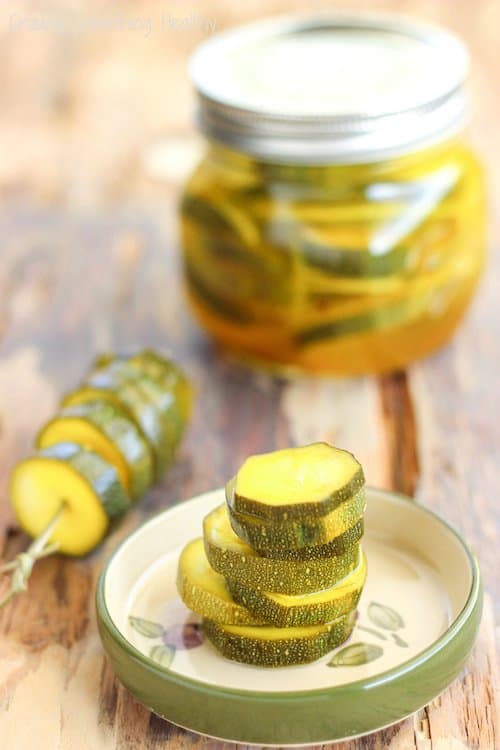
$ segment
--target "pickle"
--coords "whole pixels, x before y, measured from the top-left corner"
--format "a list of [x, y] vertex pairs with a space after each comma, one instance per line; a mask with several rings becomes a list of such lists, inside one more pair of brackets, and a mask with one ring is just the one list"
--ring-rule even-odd
[[306, 264], [320, 269], [336, 277], [384, 277], [395, 273], [408, 272], [412, 259], [411, 247], [403, 246], [396, 246], [388, 252], [378, 255], [370, 251], [369, 247], [364, 247], [353, 249], [330, 245], [322, 244], [318, 241], [305, 238], [299, 245], [301, 256]]
[[191, 415], [193, 395], [191, 385], [180, 369], [168, 358], [159, 354], [151, 349], [145, 349], [129, 357], [128, 364], [150, 378], [156, 380], [162, 389], [173, 393], [179, 405], [181, 415], [183, 422], [181, 432], [182, 434]]
[[328, 624], [303, 627], [281, 628], [262, 626], [235, 626], [223, 625], [209, 619], [203, 619], [203, 629], [208, 639], [226, 658], [248, 664], [267, 667], [280, 667], [308, 663], [316, 660], [343, 643], [350, 635], [355, 624], [356, 612], [351, 612]]
[[[362, 534], [362, 524], [358, 531], [358, 536], [352, 536], [346, 545], [339, 544], [336, 549], [331, 544], [327, 550], [323, 549], [323, 556], [311, 559], [274, 560], [260, 555], [235, 534], [230, 524], [226, 506], [224, 503], [205, 517], [203, 525], [205, 550], [208, 560], [213, 569], [222, 575], [245, 586], [267, 591], [289, 594], [303, 594], [332, 586], [355, 569], [359, 561], [359, 540]], [[342, 537], [338, 537], [336, 541], [342, 542]], [[349, 529], [346, 534], [351, 534]]]
[[153, 482], [153, 461], [149, 446], [135, 424], [124, 411], [104, 401], [95, 401], [64, 409], [44, 426], [37, 436], [36, 445], [42, 449], [63, 442], [75, 443], [99, 454], [104, 459], [115, 466], [123, 486], [135, 498], [144, 493]]
[[265, 621], [253, 614], [246, 608], [232, 599], [223, 576], [216, 572], [211, 568], [206, 556], [202, 539], [197, 539], [187, 544], [179, 558], [177, 577], [177, 587], [180, 597], [191, 610], [202, 617], [207, 617], [224, 624], [231, 625], [260, 625]]
[[[140, 389], [148, 392], [153, 380], [157, 387], [162, 389], [164, 399], [168, 394], [172, 394], [177, 402], [182, 422], [178, 430], [181, 435], [191, 415], [193, 395], [190, 383], [182, 372], [173, 361], [151, 349], [146, 349], [129, 355], [123, 354], [118, 355], [112, 354], [101, 355], [95, 363], [94, 370], [100, 371], [113, 363], [120, 363], [126, 366], [125, 379], [128, 377], [138, 383]], [[151, 400], [158, 399], [158, 394], [152, 395], [150, 392]], [[170, 405], [167, 405], [167, 413], [170, 409]]]
[[96, 401], [106, 402], [123, 411], [134, 422], [149, 446], [153, 458], [155, 479], [159, 476], [159, 466], [163, 467], [168, 462], [169, 448], [165, 442], [164, 447], [165, 455], [158, 456], [159, 448], [162, 444], [161, 439], [162, 432], [158, 433], [157, 425], [158, 419], [153, 405], [136, 383], [132, 381], [121, 385], [117, 391], [110, 387], [102, 387], [83, 385], [74, 391], [67, 394], [62, 400], [61, 404], [63, 408], [86, 404]]
[[58, 551], [68, 555], [85, 555], [101, 542], [107, 532], [110, 522], [124, 514], [130, 506], [130, 501], [121, 483], [116, 468], [96, 453], [71, 443], [58, 443], [18, 463], [11, 474], [10, 493], [15, 514], [20, 526], [34, 539], [44, 531], [59, 509], [63, 506], [63, 512], [48, 541], [57, 544]]
[[357, 521], [340, 535], [335, 537], [329, 542], [317, 545], [305, 546], [296, 549], [288, 547], [273, 547], [270, 555], [264, 549], [258, 552], [261, 556], [273, 561], [285, 560], [292, 561], [321, 561], [335, 557], [339, 558], [348, 557], [352, 559], [353, 550], [359, 543], [363, 536], [364, 530], [364, 520], [362, 515]]
[[112, 392], [121, 400], [134, 415], [153, 452], [155, 467], [155, 478], [160, 478], [168, 467], [172, 457], [172, 446], [169, 431], [171, 427], [167, 428], [162, 414], [158, 406], [145, 391], [145, 384], [147, 376], [141, 375], [127, 366], [126, 362], [112, 361], [105, 367], [92, 371], [85, 381], [88, 386]]
[[212, 312], [229, 318], [233, 321], [243, 325], [252, 323], [256, 320], [255, 316], [251, 309], [246, 309], [244, 305], [239, 303], [234, 303], [216, 292], [205, 283], [201, 277], [197, 269], [184, 257], [184, 273], [187, 286], [190, 292], [205, 306]]
[[324, 516], [357, 493], [363, 488], [365, 481], [362, 467], [352, 454], [323, 442], [317, 442], [309, 445], [250, 456], [245, 461], [234, 478], [226, 486], [226, 498], [229, 506], [235, 511], [266, 520], [275, 520], [281, 523], [289, 520], [300, 519], [310, 520], [314, 518]]
[[374, 330], [379, 330], [396, 327], [409, 322], [421, 315], [429, 313], [429, 304], [436, 290], [431, 288], [423, 294], [410, 296], [391, 305], [374, 309], [362, 314], [349, 317], [336, 319], [295, 332], [295, 341], [298, 346], [313, 344], [324, 339], [336, 338]]
[[365, 556], [359, 547], [358, 564], [354, 571], [331, 587], [313, 592], [294, 595], [266, 591], [256, 587], [246, 586], [234, 580], [228, 580], [228, 587], [234, 599], [264, 621], [277, 627], [284, 628], [321, 624], [329, 622], [355, 609], [358, 603], [366, 578], [367, 565]]
[[191, 194], [185, 194], [182, 198], [180, 207], [182, 215], [189, 219], [194, 219], [204, 226], [209, 227], [211, 231], [221, 233], [228, 232], [230, 236], [236, 236], [250, 246], [259, 244], [260, 239], [258, 230], [255, 224], [249, 217], [248, 211], [241, 210], [219, 195], [217, 203], [209, 201], [206, 196], [198, 196]]
[[364, 491], [362, 489], [350, 499], [345, 501], [325, 516], [308, 519], [293, 519], [286, 521], [265, 521], [252, 515], [240, 513], [229, 506], [229, 516], [234, 532], [265, 557], [280, 557], [294, 550], [327, 544], [337, 537], [343, 534], [360, 520], [364, 512], [366, 503]]

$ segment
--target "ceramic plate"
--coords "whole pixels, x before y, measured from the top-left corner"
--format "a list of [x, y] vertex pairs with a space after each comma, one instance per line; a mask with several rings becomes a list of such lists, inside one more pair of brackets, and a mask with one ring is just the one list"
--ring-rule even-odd
[[271, 669], [242, 665], [225, 659], [205, 640], [198, 618], [187, 610], [177, 596], [175, 583], [178, 554], [185, 542], [201, 535], [203, 517], [224, 499], [223, 490], [217, 490], [187, 501], [153, 518], [128, 537], [113, 554], [100, 576], [97, 593], [98, 620], [103, 645], [120, 680], [146, 707], [177, 725], [218, 739], [268, 745], [297, 745], [334, 741], [364, 734], [394, 723], [422, 707], [444, 689], [458, 674], [472, 648], [481, 616], [482, 595], [479, 571], [474, 557], [460, 536], [435, 514], [406, 498], [370, 488], [367, 493], [366, 531], [363, 544], [368, 560], [368, 578], [360, 603], [358, 620], [350, 640], [326, 656], [308, 665]]

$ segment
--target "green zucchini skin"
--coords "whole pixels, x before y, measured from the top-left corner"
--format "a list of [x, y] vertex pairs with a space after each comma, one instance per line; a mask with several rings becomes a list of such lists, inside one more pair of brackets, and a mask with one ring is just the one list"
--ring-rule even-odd
[[299, 246], [302, 257], [306, 265], [315, 267], [335, 277], [369, 277], [383, 277], [395, 273], [403, 273], [408, 269], [411, 247], [399, 246], [393, 248], [390, 252], [380, 255], [375, 255], [366, 248], [352, 249], [326, 244], [304, 237], [303, 241]]
[[311, 559], [292, 559], [276, 560], [261, 556], [245, 542], [236, 536], [230, 524], [225, 503], [206, 516], [203, 523], [205, 551], [209, 562], [213, 569], [225, 577], [244, 586], [257, 588], [261, 590], [286, 594], [303, 594], [331, 587], [355, 569], [359, 560], [359, 543], [363, 530], [361, 521], [352, 535], [350, 530], [346, 531], [347, 538], [338, 537], [321, 556]]
[[174, 459], [184, 432], [185, 422], [181, 414], [180, 406], [174, 394], [162, 388], [157, 381], [145, 375], [141, 375], [138, 379], [138, 385], [144, 394], [159, 412], [163, 428], [159, 432], [160, 449], [162, 453], [161, 460], [157, 458], [162, 472], [169, 468]]
[[338, 506], [328, 514], [319, 518], [315, 518], [304, 520], [290, 520], [281, 522], [273, 521], [264, 521], [248, 514], [239, 513], [229, 506], [229, 515], [231, 524], [235, 533], [261, 554], [267, 557], [277, 556], [281, 558], [292, 550], [299, 550], [310, 547], [326, 545], [335, 538], [343, 534], [360, 520], [366, 507], [364, 488], [355, 495]]
[[192, 410], [193, 392], [191, 385], [181, 370], [169, 359], [150, 349], [145, 349], [140, 352], [128, 358], [129, 365], [148, 377], [157, 381], [161, 388], [173, 394], [179, 406], [182, 419], [181, 428], [181, 435], [190, 419]]
[[36, 443], [38, 448], [49, 447], [47, 436], [52, 425], [59, 421], [77, 419], [87, 422], [111, 441], [122, 456], [128, 467], [130, 474], [130, 495], [135, 498], [140, 496], [150, 487], [154, 480], [153, 462], [149, 447], [135, 423], [131, 420], [126, 412], [105, 401], [95, 401], [62, 409], [54, 419], [49, 421], [37, 436]]
[[408, 297], [400, 301], [353, 316], [337, 319], [297, 331], [295, 338], [297, 346], [312, 345], [327, 339], [333, 339], [358, 333], [397, 327], [407, 323], [422, 315], [427, 314], [429, 301], [434, 290], [420, 295]]
[[105, 367], [90, 374], [86, 381], [89, 386], [105, 390], [109, 390], [116, 394], [134, 416], [149, 444], [154, 456], [155, 466], [155, 478], [159, 479], [167, 469], [171, 460], [172, 449], [162, 416], [157, 406], [147, 394], [141, 384], [141, 379], [135, 371], [131, 371], [124, 362], [113, 361]]
[[[221, 575], [211, 568], [205, 554], [202, 540], [198, 539], [187, 544], [180, 556], [176, 580], [178, 593], [187, 607], [200, 616], [211, 618], [217, 622], [229, 625], [263, 625], [263, 620], [251, 612], [244, 606], [232, 599], [225, 580]], [[193, 558], [195, 552], [197, 559], [197, 572], [190, 569], [189, 560]], [[222, 594], [218, 593], [218, 588], [222, 589]], [[203, 572], [201, 576], [199, 573], [201, 568]]]
[[126, 412], [128, 417], [133, 421], [147, 443], [154, 463], [154, 474], [157, 479], [159, 475], [158, 465], [163, 466], [164, 456], [159, 457], [154, 449], [159, 439], [157, 432], [155, 431], [156, 417], [150, 418], [153, 407], [134, 382], [124, 383], [117, 392], [112, 387], [93, 386], [86, 384], [65, 395], [61, 402], [62, 409], [92, 402], [97, 400], [107, 402], [114, 406], [119, 408]]
[[39, 451], [38, 456], [48, 459], [57, 460], [69, 464], [90, 486], [95, 494], [99, 499], [106, 514], [111, 521], [121, 518], [131, 508], [131, 501], [119, 479], [116, 469], [99, 455], [74, 443], [66, 442], [61, 442]]
[[326, 598], [322, 601], [309, 601], [315, 594], [289, 596], [283, 595], [275, 595], [257, 588], [245, 586], [236, 581], [228, 580], [227, 584], [232, 595], [236, 602], [250, 610], [255, 616], [277, 627], [284, 628], [299, 626], [307, 626], [327, 623], [356, 609], [366, 578], [366, 559], [360, 547], [359, 563], [353, 572], [332, 587], [322, 592]]
[[214, 313], [227, 317], [242, 325], [249, 325], [257, 321], [257, 317], [253, 312], [246, 309], [240, 304], [226, 298], [208, 286], [195, 267], [194, 267], [185, 256], [184, 261], [184, 273], [186, 285], [189, 292], [203, 305]]
[[296, 630], [283, 629], [283, 637], [270, 640], [266, 636], [267, 627], [240, 628], [224, 626], [209, 619], [203, 619], [203, 628], [207, 638], [222, 655], [231, 660], [263, 667], [281, 667], [309, 663], [318, 659], [343, 643], [351, 634], [355, 623], [356, 615], [354, 611], [328, 624], [301, 629], [298, 635]]
[[[158, 475], [163, 474], [173, 460], [182, 438], [192, 410], [192, 389], [186, 378], [179, 368], [170, 361], [152, 351], [146, 349], [136, 354], [128, 355], [103, 355], [96, 362], [90, 381], [107, 388], [115, 388], [117, 393], [135, 413], [137, 419], [155, 449]], [[145, 411], [145, 400], [157, 411], [161, 423], [151, 415], [151, 409]], [[133, 390], [136, 386], [135, 397]]]
[[[365, 484], [365, 479], [362, 467], [354, 456], [347, 451], [328, 446], [334, 454], [345, 456], [352, 464], [353, 473], [349, 480], [341, 487], [332, 491], [319, 501], [273, 505], [265, 502], [265, 498], [254, 498], [246, 497], [238, 493], [236, 489], [237, 475], [227, 483], [225, 489], [227, 502], [230, 508], [239, 513], [256, 517], [265, 520], [281, 522], [295, 520], [308, 520], [325, 516], [362, 490]], [[314, 449], [316, 444], [307, 447]], [[317, 444], [323, 446], [327, 444]]]
[[262, 550], [258, 553], [265, 558], [276, 560], [305, 561], [319, 561], [330, 558], [343, 556], [352, 551], [352, 548], [358, 545], [363, 536], [364, 530], [364, 520], [362, 516], [342, 534], [334, 538], [329, 542], [319, 545], [305, 546], [298, 549], [285, 548], [273, 548], [272, 558]]

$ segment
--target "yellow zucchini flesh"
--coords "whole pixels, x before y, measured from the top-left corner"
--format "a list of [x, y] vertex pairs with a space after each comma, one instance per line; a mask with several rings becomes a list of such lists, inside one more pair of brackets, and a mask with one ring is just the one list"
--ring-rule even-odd
[[236, 581], [228, 580], [228, 587], [235, 600], [263, 620], [280, 628], [286, 628], [298, 626], [308, 626], [326, 623], [348, 613], [356, 608], [366, 579], [367, 567], [365, 554], [359, 548], [359, 563], [355, 570], [332, 587], [301, 595], [291, 595], [263, 591], [259, 589], [243, 585]]
[[126, 412], [106, 401], [95, 401], [64, 409], [43, 427], [37, 438], [37, 447], [43, 449], [61, 442], [73, 442], [97, 453], [109, 463], [115, 466], [123, 486], [134, 498], [140, 496], [153, 483], [153, 461], [150, 449], [143, 436]]
[[58, 544], [58, 550], [66, 555], [84, 556], [100, 543], [107, 531], [111, 520], [120, 516], [128, 510], [130, 501], [120, 481], [116, 468], [97, 454], [74, 444], [62, 443], [42, 451], [18, 463], [12, 473], [10, 483], [10, 494], [15, 515], [21, 527], [33, 538], [40, 536], [63, 505], [63, 512], [48, 542]]
[[203, 619], [204, 632], [213, 645], [228, 659], [249, 664], [266, 667], [282, 667], [312, 662], [320, 658], [344, 642], [350, 635], [355, 623], [355, 612], [351, 612], [328, 624], [303, 627], [281, 628], [270, 626], [235, 626], [223, 625], [209, 619]]
[[297, 551], [307, 550], [307, 555], [311, 555], [311, 549], [317, 546], [318, 550], [327, 551], [331, 542], [338, 537], [342, 536], [358, 524], [362, 518], [366, 505], [364, 489], [334, 508], [329, 514], [319, 517], [312, 517], [308, 519], [293, 519], [281, 521], [265, 521], [253, 515], [241, 513], [229, 506], [229, 516], [234, 532], [265, 557], [283, 559], [289, 555], [293, 556]]
[[240, 604], [234, 601], [230, 594], [223, 576], [212, 569], [206, 556], [202, 539], [195, 539], [186, 545], [179, 558], [177, 577], [177, 586], [180, 597], [192, 611], [203, 617], [207, 617], [224, 624], [246, 625], [261, 624], [262, 620]]
[[352, 454], [323, 442], [318, 442], [306, 446], [274, 451], [269, 453], [250, 456], [243, 464], [232, 481], [227, 484], [226, 491], [227, 502], [234, 511], [254, 516], [266, 521], [308, 520], [324, 516], [359, 492], [364, 486], [363, 468]]
[[313, 559], [291, 559], [277, 560], [261, 556], [235, 533], [231, 526], [226, 505], [222, 504], [206, 516], [203, 523], [205, 549], [208, 560], [213, 569], [224, 576], [247, 587], [258, 588], [262, 591], [270, 591], [288, 594], [303, 594], [332, 586], [356, 568], [359, 562], [359, 542], [363, 529], [361, 522], [354, 532], [347, 531], [348, 539], [338, 538], [337, 545], [331, 544]]

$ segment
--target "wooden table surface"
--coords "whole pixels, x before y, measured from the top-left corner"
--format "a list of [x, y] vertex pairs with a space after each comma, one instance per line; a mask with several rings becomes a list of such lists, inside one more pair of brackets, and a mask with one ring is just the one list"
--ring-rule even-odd
[[[175, 212], [179, 188], [199, 149], [191, 122], [192, 97], [186, 74], [187, 55], [206, 34], [202, 23], [215, 21], [217, 29], [258, 16], [307, 6], [300, 3], [256, 0], [242, 4], [210, 0], [189, 4], [172, 2], [105, 4], [106, 12], [146, 19], [141, 29], [108, 31], [79, 28], [72, 34], [20, 29], [20, 19], [41, 15], [39, 4], [26, 1], [0, 11], [1, 104], [0, 137], [0, 552], [7, 560], [24, 548], [28, 539], [15, 527], [5, 490], [11, 466], [29, 451], [36, 430], [54, 410], [61, 394], [79, 381], [97, 351], [145, 345], [169, 346], [195, 382], [198, 394], [194, 418], [177, 463], [161, 486], [154, 489], [101, 549], [85, 560], [49, 559], [37, 565], [29, 590], [0, 614], [0, 750], [145, 750], [219, 747], [219, 743], [182, 731], [148, 713], [113, 677], [97, 636], [93, 603], [96, 575], [118, 540], [145, 517], [194, 494], [221, 485], [248, 453], [319, 439], [327, 439], [357, 452], [371, 484], [404, 491], [447, 517], [471, 542], [481, 562], [487, 594], [480, 639], [465, 671], [443, 695], [413, 717], [388, 730], [338, 747], [435, 750], [500, 747], [493, 602], [498, 603], [500, 392], [499, 384], [500, 206], [500, 66], [498, 60], [499, 0], [375, 3], [439, 21], [460, 33], [470, 45], [473, 59], [472, 87], [476, 106], [471, 135], [489, 165], [492, 251], [485, 279], [471, 311], [452, 344], [442, 352], [402, 373], [384, 377], [284, 382], [246, 371], [217, 352], [196, 326], [186, 308], [179, 280]], [[103, 4], [92, 0], [82, 15], [77, 2], [50, 6], [73, 22], [104, 15]], [[344, 8], [373, 8], [372, 2], [342, 2]]]

